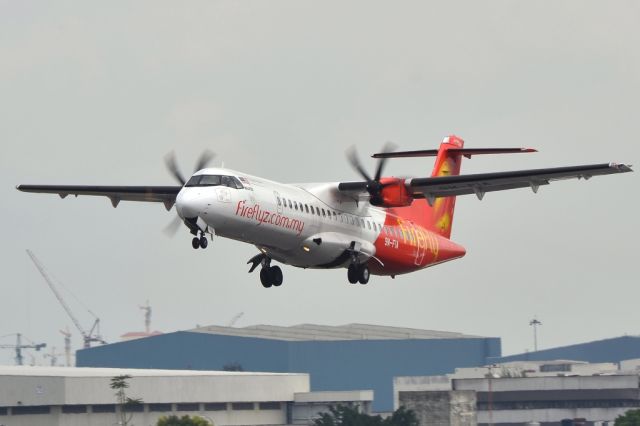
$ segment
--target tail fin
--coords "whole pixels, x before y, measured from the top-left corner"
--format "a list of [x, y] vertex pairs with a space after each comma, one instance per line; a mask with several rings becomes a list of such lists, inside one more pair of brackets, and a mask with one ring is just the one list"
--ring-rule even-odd
[[[461, 150], [464, 146], [464, 140], [452, 134], [451, 136], [445, 137], [438, 151], [435, 164], [431, 175], [432, 177], [445, 176], [452, 176], [460, 174], [462, 154]], [[425, 213], [426, 225], [431, 229], [446, 238], [450, 238], [456, 199], [455, 197], [437, 198], [431, 207], [425, 202], [419, 204], [422, 209], [426, 209]]]

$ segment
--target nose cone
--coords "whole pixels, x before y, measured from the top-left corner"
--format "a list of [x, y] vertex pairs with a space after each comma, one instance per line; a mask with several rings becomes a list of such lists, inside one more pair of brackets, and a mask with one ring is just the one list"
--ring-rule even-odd
[[198, 217], [202, 216], [206, 205], [206, 203], [200, 195], [198, 189], [188, 188], [183, 188], [178, 194], [176, 198], [176, 210], [179, 216], [184, 219]]

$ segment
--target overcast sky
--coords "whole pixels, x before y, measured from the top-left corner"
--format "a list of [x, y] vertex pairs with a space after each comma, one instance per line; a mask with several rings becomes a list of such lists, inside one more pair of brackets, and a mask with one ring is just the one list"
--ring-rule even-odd
[[[144, 329], [143, 312], [137, 307], [148, 299], [153, 307], [152, 328], [166, 332], [213, 324], [225, 325], [239, 312], [245, 313], [236, 325], [317, 323], [322, 324], [368, 323], [452, 331], [502, 338], [504, 355], [534, 348], [530, 321], [536, 314], [541, 322], [539, 346], [545, 348], [640, 332], [638, 269], [639, 173], [555, 183], [534, 195], [528, 189], [488, 194], [482, 202], [471, 196], [459, 198], [451, 238], [468, 248], [466, 258], [394, 279], [373, 276], [368, 286], [348, 285], [345, 270], [319, 271], [284, 267], [285, 283], [278, 289], [262, 289], [257, 274], [247, 274], [247, 260], [257, 253], [255, 247], [218, 238], [205, 250], [193, 251], [186, 228], [170, 239], [161, 232], [174, 215], [159, 204], [123, 203], [115, 210], [105, 198], [61, 198], [15, 191], [16, 184], [174, 184], [162, 160], [173, 149], [187, 174], [203, 149], [214, 150], [227, 167], [284, 182], [340, 181], [358, 178], [345, 159], [345, 149], [354, 144], [371, 170], [376, 164], [366, 157], [391, 140], [402, 149], [436, 148], [443, 137], [454, 132], [465, 139], [467, 147], [536, 147], [538, 154], [473, 158], [463, 164], [463, 173], [610, 162], [639, 163], [640, 5], [638, 1], [451, 1], [447, 2], [299, 1], [191, 1], [41, 2], [0, 0], [0, 161], [1, 233], [0, 336], [18, 332], [62, 350], [64, 337], [57, 330], [73, 326], [24, 251], [30, 247], [67, 290], [62, 291], [85, 327], [93, 321], [82, 304], [101, 316], [105, 339], [116, 342], [122, 333]], [[432, 159], [392, 159], [386, 172], [396, 175], [428, 176]], [[0, 363], [12, 363], [13, 351], [1, 351]]]

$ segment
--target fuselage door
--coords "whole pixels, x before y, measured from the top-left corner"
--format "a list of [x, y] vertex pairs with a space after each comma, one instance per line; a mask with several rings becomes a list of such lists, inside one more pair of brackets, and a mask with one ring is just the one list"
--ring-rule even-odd
[[275, 200], [274, 200], [277, 207], [277, 212], [278, 214], [282, 214], [282, 208], [283, 210], [282, 203], [282, 199], [281, 199], [279, 194], [277, 191], [273, 191], [274, 197]]

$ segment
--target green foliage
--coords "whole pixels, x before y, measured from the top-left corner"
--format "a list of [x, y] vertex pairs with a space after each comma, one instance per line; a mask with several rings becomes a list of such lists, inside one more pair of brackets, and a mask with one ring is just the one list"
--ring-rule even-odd
[[157, 423], [157, 426], [212, 426], [213, 424], [205, 419], [201, 417], [196, 416], [192, 417], [185, 415], [180, 418], [174, 415], [169, 416], [164, 416], [160, 417]]
[[111, 389], [115, 390], [115, 393], [117, 404], [120, 409], [116, 416], [118, 419], [118, 424], [126, 426], [131, 420], [133, 414], [127, 414], [133, 406], [142, 404], [143, 403], [142, 399], [136, 398], [131, 398], [126, 395], [126, 391], [129, 387], [128, 381], [132, 377], [128, 375], [121, 375], [111, 378], [110, 385]]
[[640, 409], [633, 409], [635, 410], [630, 410], [619, 416], [615, 420], [615, 426], [640, 426]]
[[314, 420], [314, 426], [418, 426], [417, 418], [413, 412], [402, 407], [397, 410], [389, 417], [384, 419], [380, 415], [373, 416], [361, 413], [354, 407], [340, 405], [336, 407], [330, 407], [330, 413], [321, 413], [318, 419]]

